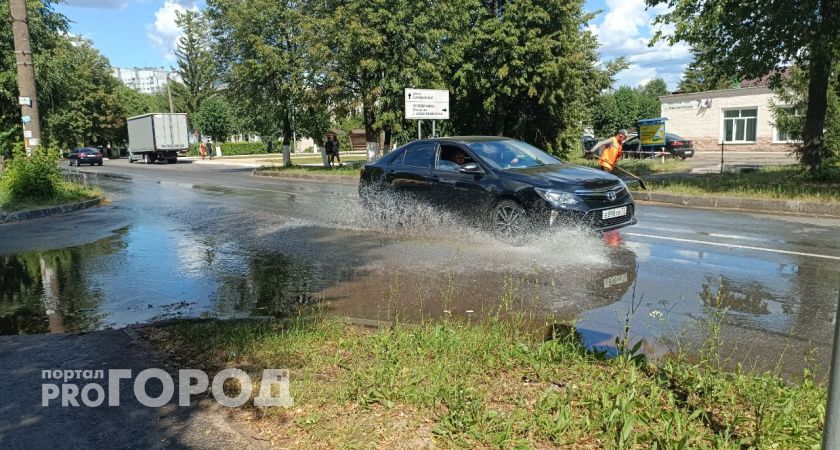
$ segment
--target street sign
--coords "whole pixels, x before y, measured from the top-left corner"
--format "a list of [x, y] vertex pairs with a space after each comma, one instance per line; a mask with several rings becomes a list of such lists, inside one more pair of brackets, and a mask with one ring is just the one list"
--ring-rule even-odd
[[20, 98], [19, 96], [19, 105], [22, 106], [31, 106], [32, 102], [30, 97], [21, 96]]
[[443, 90], [421, 89], [405, 88], [405, 119], [414, 119], [449, 120], [449, 90]]
[[31, 138], [33, 137], [32, 132], [31, 130], [24, 130], [23, 135], [24, 133], [24, 138]]
[[39, 145], [39, 140], [36, 138], [31, 138], [29, 139], [28, 140], [29, 146], [34, 147]]

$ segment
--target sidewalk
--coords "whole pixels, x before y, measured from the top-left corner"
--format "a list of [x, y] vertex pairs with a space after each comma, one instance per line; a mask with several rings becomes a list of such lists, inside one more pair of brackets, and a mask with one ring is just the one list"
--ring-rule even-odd
[[[282, 154], [272, 153], [270, 154], [248, 155], [227, 156], [208, 158], [202, 160], [200, 156], [191, 156], [178, 158], [187, 161], [199, 164], [206, 164], [225, 165], [255, 168], [268, 165], [279, 165], [282, 160]], [[303, 159], [308, 161], [321, 158], [319, 153], [298, 153], [291, 156], [292, 163], [302, 166], [321, 166], [321, 164], [308, 162], [303, 164], [295, 162]], [[364, 156], [365, 152], [342, 152], [341, 157], [352, 156]]]
[[[4, 448], [125, 448], [130, 449], [161, 448], [268, 448], [249, 424], [230, 419], [228, 412], [214, 402], [196, 396], [189, 407], [177, 406], [178, 394], [173, 396], [174, 400], [160, 408], [142, 406], [135, 398], [132, 382], [125, 380], [119, 384], [120, 406], [62, 406], [54, 401], [47, 407], [42, 406], [42, 384], [56, 381], [43, 379], [42, 371], [128, 369], [135, 375], [147, 368], [159, 368], [177, 376], [177, 371], [166, 358], [151, 347], [148, 342], [131, 329], [106, 330], [76, 335], [53, 334], [0, 337], [0, 359], [6, 369], [0, 371], [0, 438]], [[149, 382], [149, 395], [156, 395], [155, 389], [154, 382]]]

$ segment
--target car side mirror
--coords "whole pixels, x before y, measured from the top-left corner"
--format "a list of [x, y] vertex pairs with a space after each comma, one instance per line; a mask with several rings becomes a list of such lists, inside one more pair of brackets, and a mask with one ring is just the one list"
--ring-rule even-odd
[[469, 174], [480, 174], [484, 171], [479, 167], [477, 163], [468, 163], [459, 167], [459, 172]]

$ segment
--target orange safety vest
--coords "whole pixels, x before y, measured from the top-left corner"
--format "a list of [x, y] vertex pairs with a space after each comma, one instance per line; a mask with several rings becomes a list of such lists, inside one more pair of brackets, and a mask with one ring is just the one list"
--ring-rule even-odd
[[609, 143], [604, 148], [599, 159], [599, 163], [602, 169], [610, 172], [614, 169], [614, 165], [622, 154], [623, 148], [623, 144], [620, 144], [616, 138], [612, 136]]

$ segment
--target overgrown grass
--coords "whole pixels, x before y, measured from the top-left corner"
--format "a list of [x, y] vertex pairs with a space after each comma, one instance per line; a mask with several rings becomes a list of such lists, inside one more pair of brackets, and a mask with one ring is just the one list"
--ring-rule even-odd
[[671, 176], [647, 180], [648, 188], [654, 191], [680, 194], [720, 196], [803, 200], [840, 202], [840, 168], [828, 169], [821, 178], [813, 178], [800, 166], [791, 166], [767, 167], [754, 172], [735, 174], [731, 173]]
[[[680, 159], [670, 158], [664, 160], [664, 162], [660, 159], [640, 159], [624, 158], [619, 161], [619, 166], [639, 176], [668, 173], [683, 173], [689, 170], [688, 164], [684, 161]], [[586, 159], [579, 155], [567, 159], [569, 163], [587, 166], [589, 167], [598, 168], [597, 160], [593, 159]], [[621, 175], [618, 171], [617, 175]]]
[[790, 385], [775, 375], [723, 371], [706, 358], [695, 364], [678, 357], [656, 365], [629, 354], [608, 360], [583, 348], [573, 333], [560, 334], [547, 341], [521, 331], [517, 323], [495, 319], [473, 324], [450, 321], [409, 326], [400, 324], [372, 331], [329, 318], [318, 317], [287, 322], [226, 322], [181, 323], [149, 331], [149, 336], [184, 365], [211, 370], [237, 366], [258, 377], [263, 368], [290, 368], [294, 408], [247, 409], [273, 444], [291, 447], [346, 448], [384, 447], [463, 447], [684, 448], [818, 448], [824, 415], [825, 393], [806, 370], [802, 381]]
[[264, 166], [258, 169], [260, 171], [265, 171], [286, 173], [301, 174], [324, 175], [343, 175], [358, 176], [360, 172], [359, 167], [343, 166], [339, 167], [327, 168], [320, 166], [298, 166], [284, 167], [280, 165], [274, 166]]
[[41, 208], [60, 205], [87, 200], [104, 196], [100, 190], [83, 186], [69, 182], [59, 182], [56, 187], [55, 192], [49, 197], [36, 199], [32, 198], [23, 198], [13, 199], [5, 189], [0, 184], [0, 210], [6, 212], [10, 212]]

